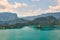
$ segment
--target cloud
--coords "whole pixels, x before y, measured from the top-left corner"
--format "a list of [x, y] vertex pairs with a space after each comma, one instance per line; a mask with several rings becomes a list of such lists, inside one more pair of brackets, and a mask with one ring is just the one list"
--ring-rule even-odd
[[6, 0], [0, 0], [0, 12], [15, 12], [15, 9], [25, 7], [29, 6], [25, 3], [20, 3], [16, 2], [13, 4], [8, 3], [8, 1]]
[[29, 6], [25, 3], [22, 3], [23, 7], [27, 7]]
[[[28, 16], [34, 16], [42, 14], [47, 14], [45, 13], [53, 12], [60, 11], [60, 0], [56, 0], [57, 4], [57, 5], [54, 6], [50, 5], [49, 5], [48, 9], [44, 10], [40, 9], [32, 10], [26, 11], [28, 12], [23, 12], [22, 15], [23, 17]], [[33, 1], [37, 1], [37, 2], [41, 0], [31, 0]]]
[[[19, 17], [22, 13], [20, 10], [19, 12], [20, 8], [24, 8], [29, 6], [25, 3], [20, 3], [16, 2], [13, 4], [8, 3], [8, 1], [6, 0], [0, 0], [0, 12], [16, 12]], [[19, 9], [19, 10], [18, 11], [18, 9]]]
[[33, 0], [31, 1], [39, 2], [41, 0]]
[[[8, 1], [6, 0], [0, 0], [0, 12], [16, 12], [19, 17], [32, 16], [39, 15], [45, 12], [54, 12], [60, 10], [60, 0], [56, 0], [57, 4], [56, 6], [52, 6], [50, 5], [48, 9], [44, 10], [40, 9], [32, 10], [33, 9], [29, 10], [28, 10], [24, 12], [22, 10], [22, 13], [19, 9], [18, 11], [17, 9], [25, 7], [27, 8], [30, 7], [31, 9], [31, 6], [29, 6], [25, 3], [20, 3], [16, 2], [13, 4], [8, 3]], [[33, 0], [31, 1], [37, 2], [41, 1], [39, 0]], [[34, 8], [34, 7], [33, 6], [33, 8]]]
[[60, 0], [56, 0], [57, 4], [56, 6], [51, 6], [51, 4], [47, 10], [44, 11], [47, 12], [53, 12], [60, 11]]
[[60, 4], [60, 0], [56, 0], [58, 4], [59, 6]]
[[[44, 10], [40, 9], [32, 10], [33, 9], [29, 10], [25, 11], [26, 12], [19, 12], [18, 14], [19, 18], [21, 16], [21, 17], [32, 16], [40, 15], [40, 14], [52, 12], [60, 11], [60, 0], [56, 0], [57, 4], [57, 5], [54, 6], [50, 5], [49, 5], [48, 9]], [[31, 1], [39, 2], [41, 0], [33, 0]], [[25, 5], [26, 8], [27, 6], [24, 2], [23, 5]], [[21, 13], [21, 15], [19, 14]], [[28, 7], [29, 7], [30, 6], [28, 6]]]
[[13, 8], [12, 5], [8, 4], [7, 0], [0, 0], [0, 11], [8, 11], [12, 9]]
[[49, 9], [53, 11], [55, 11], [60, 10], [60, 5], [56, 5], [58, 6], [49, 6]]
[[[37, 9], [33, 11], [34, 10], [30, 10], [26, 12], [23, 12], [22, 15], [23, 17], [28, 16], [33, 16], [43, 14], [51, 12], [55, 12], [60, 10], [60, 0], [56, 0], [57, 4], [57, 5], [54, 6], [50, 5], [49, 5], [48, 9], [44, 10], [40, 9]], [[31, 1], [39, 2], [41, 0], [33, 0]]]
[[[26, 11], [21, 14], [21, 17], [31, 16], [35, 16], [41, 14], [42, 10], [41, 12], [41, 9], [37, 9], [35, 10], [30, 10]], [[18, 16], [20, 15], [19, 13]]]

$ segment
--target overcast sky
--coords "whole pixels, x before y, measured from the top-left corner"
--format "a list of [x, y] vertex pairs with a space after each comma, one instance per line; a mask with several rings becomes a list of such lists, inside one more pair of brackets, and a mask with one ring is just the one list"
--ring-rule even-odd
[[38, 15], [49, 12], [53, 12], [60, 11], [60, 0], [0, 0], [0, 12], [13, 12], [18, 13], [16, 14], [20, 17], [33, 16]]

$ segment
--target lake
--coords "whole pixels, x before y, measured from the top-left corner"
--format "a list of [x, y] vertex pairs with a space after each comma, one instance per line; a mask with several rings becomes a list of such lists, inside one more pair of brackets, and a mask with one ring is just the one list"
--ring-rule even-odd
[[28, 26], [24, 27], [20, 29], [12, 29], [0, 30], [0, 40], [60, 40], [60, 30], [57, 30], [45, 31], [38, 30], [31, 27], [26, 27]]

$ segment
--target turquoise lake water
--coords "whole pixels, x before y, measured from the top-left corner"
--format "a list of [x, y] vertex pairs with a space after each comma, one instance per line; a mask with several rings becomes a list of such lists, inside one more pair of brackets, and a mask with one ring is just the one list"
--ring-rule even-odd
[[43, 31], [32, 28], [28, 27], [25, 27], [21, 29], [12, 29], [0, 30], [0, 40], [60, 40], [60, 30], [55, 30], [47, 31]]

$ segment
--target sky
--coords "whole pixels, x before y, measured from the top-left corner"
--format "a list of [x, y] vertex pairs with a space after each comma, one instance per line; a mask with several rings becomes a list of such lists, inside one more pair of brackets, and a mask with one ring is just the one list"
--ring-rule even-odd
[[19, 16], [17, 17], [21, 17], [34, 16], [39, 15], [52, 12], [60, 12], [60, 0], [0, 0], [0, 12], [12, 12], [17, 14]]

